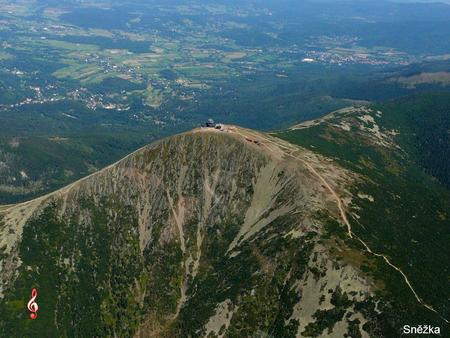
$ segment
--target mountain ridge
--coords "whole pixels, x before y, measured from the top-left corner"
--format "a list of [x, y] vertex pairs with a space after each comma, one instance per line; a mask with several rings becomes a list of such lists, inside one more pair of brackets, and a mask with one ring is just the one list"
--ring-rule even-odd
[[[47, 213], [53, 210], [55, 220], [77, 217], [77, 224], [89, 223], [94, 214], [84, 207], [78, 207], [86, 200], [97, 200], [96, 209], [106, 208], [106, 213], [115, 219], [122, 217], [115, 210], [102, 204], [101, 199], [106, 197], [107, 203], [117, 203], [131, 209], [134, 205], [137, 216], [129, 215], [138, 228], [133, 230], [139, 241], [133, 245], [138, 256], [151, 246], [154, 233], [147, 228], [149, 221], [141, 216], [146, 214], [168, 222], [160, 236], [159, 242], [176, 242], [176, 251], [183, 255], [182, 269], [178, 272], [181, 279], [180, 285], [171, 289], [170, 296], [174, 291], [178, 295], [165, 319], [160, 322], [172, 334], [180, 329], [166, 323], [171, 318], [182, 318], [194, 295], [192, 290], [204, 268], [203, 251], [212, 214], [219, 213], [212, 218], [221, 218], [220, 214], [227, 214], [232, 210], [246, 210], [245, 215], [237, 216], [239, 227], [234, 230], [223, 253], [226, 260], [249, 259], [241, 252], [250, 246], [257, 262], [269, 276], [274, 273], [272, 265], [252, 243], [267, 231], [278, 233], [284, 228], [286, 238], [301, 241], [306, 234], [312, 238], [317, 231], [322, 231], [315, 220], [319, 211], [334, 214], [338, 219], [339, 211], [323, 186], [308, 168], [292, 164], [274, 144], [265, 144], [261, 134], [243, 129], [225, 126], [225, 132], [200, 129], [157, 142], [141, 149], [115, 164], [64, 189], [42, 198], [36, 208], [39, 212], [24, 223], [29, 223], [45, 215], [45, 220], [52, 219]], [[189, 164], [187, 168], [182, 165], [172, 172], [176, 175], [164, 183], [165, 191], [153, 192], [161, 183], [154, 170], [169, 176], [173, 162], [159, 162], [158, 158], [174, 155], [179, 154], [190, 155], [201, 149], [202, 161]], [[358, 290], [370, 290], [372, 282], [364, 281], [350, 265], [342, 270], [353, 280], [349, 285]], [[185, 185], [193, 179], [197, 164], [202, 168], [201, 187], [194, 185], [192, 189], [200, 189], [200, 198], [195, 194], [186, 196]], [[303, 154], [316, 164], [323, 165], [322, 172], [332, 175], [332, 166], [305, 149]], [[292, 304], [291, 315], [285, 318], [295, 324], [300, 312], [314, 310]], [[186, 221], [191, 218], [197, 219], [199, 226], [193, 233]], [[327, 255], [327, 247], [316, 243], [315, 254]], [[218, 333], [220, 328], [215, 327], [207, 322], [204, 327]], [[339, 278], [334, 277], [328, 282], [338, 288]], [[335, 270], [322, 260], [330, 274]], [[153, 166], [151, 171], [140, 171], [147, 165]], [[226, 184], [222, 176], [231, 174], [230, 178]], [[234, 170], [225, 170], [231, 161]], [[342, 180], [343, 173], [333, 173]], [[305, 330], [308, 323], [303, 323], [300, 330]], [[132, 194], [139, 190], [137, 201]], [[212, 170], [218, 162], [221, 169]], [[311, 286], [316, 277], [311, 276]], [[262, 143], [256, 144], [258, 136]], [[154, 186], [149, 191], [147, 185]], [[153, 199], [150, 204], [146, 198]], [[305, 183], [300, 186], [296, 181]], [[248, 179], [240, 180], [248, 175]], [[162, 203], [163, 207], [155, 207]]]
[[[275, 133], [275, 135], [291, 142], [313, 150], [336, 161], [342, 166], [363, 176], [363, 183], [358, 183], [351, 189], [355, 198], [349, 210], [349, 218], [355, 232], [373, 249], [384, 254], [405, 273], [410, 282], [410, 287], [419, 302], [430, 305], [439, 315], [444, 325], [448, 330], [448, 305], [435, 295], [445, 295], [448, 266], [433, 263], [437, 256], [440, 261], [447, 261], [450, 253], [445, 243], [449, 237], [448, 222], [450, 196], [444, 181], [441, 182], [431, 174], [445, 171], [445, 167], [433, 167], [423, 162], [420, 149], [424, 149], [427, 154], [431, 153], [435, 155], [435, 163], [445, 163], [444, 158], [439, 156], [440, 145], [445, 139], [445, 131], [449, 125], [444, 111], [449, 94], [435, 94], [431, 93], [404, 98], [400, 100], [376, 105], [339, 110], [322, 118], [297, 125], [287, 131]], [[400, 282], [394, 278], [387, 289], [395, 289]], [[392, 278], [382, 267], [385, 282]], [[397, 297], [401, 293], [398, 289], [391, 297]], [[427, 314], [420, 314], [417, 318], [426, 318]], [[403, 320], [412, 320], [410, 314]], [[418, 132], [425, 126], [426, 132]]]
[[[35, 331], [48, 336], [66, 336], [70, 327], [72, 335], [160, 337], [187, 336], [250, 336], [256, 333], [278, 336], [348, 336], [375, 337], [397, 333], [405, 312], [423, 316], [425, 301], [421, 304], [423, 291], [416, 293], [414, 284], [389, 255], [380, 254], [379, 242], [366, 244], [367, 238], [355, 220], [360, 211], [358, 200], [379, 203], [363, 185], [368, 180], [364, 175], [321, 153], [321, 149], [282, 140], [285, 135], [272, 135], [224, 124], [221, 130], [201, 128], [155, 142], [136, 151], [114, 164], [56, 192], [22, 204], [0, 207], [2, 270], [0, 309], [0, 333], [9, 335], [18, 330], [24, 334]], [[373, 112], [357, 106], [350, 115], [362, 117], [362, 133], [377, 147], [389, 147], [395, 150], [394, 134], [388, 134], [390, 142], [379, 134], [385, 132], [365, 116]], [[31, 285], [40, 289], [42, 312], [39, 320], [22, 327], [27, 314], [23, 306]], [[393, 289], [389, 278], [396, 280], [403, 298], [392, 298]], [[311, 122], [308, 128], [293, 128], [287, 135], [318, 127]], [[336, 118], [342, 111], [324, 118], [325, 121]], [[328, 139], [340, 143], [340, 138]], [[317, 141], [323, 136], [316, 132]]]

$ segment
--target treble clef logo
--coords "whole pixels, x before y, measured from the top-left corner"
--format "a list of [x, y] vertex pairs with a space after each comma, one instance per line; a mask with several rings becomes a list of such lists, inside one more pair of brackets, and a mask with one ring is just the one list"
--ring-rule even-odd
[[32, 289], [31, 298], [27, 305], [28, 309], [31, 313], [30, 314], [30, 318], [34, 320], [35, 319], [37, 318], [38, 305], [35, 301], [35, 300], [37, 297], [37, 289], [35, 288]]

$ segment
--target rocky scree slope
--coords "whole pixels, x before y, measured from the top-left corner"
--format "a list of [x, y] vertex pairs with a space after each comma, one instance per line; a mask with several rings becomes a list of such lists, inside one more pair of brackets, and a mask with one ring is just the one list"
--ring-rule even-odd
[[[329, 192], [330, 186], [342, 199], [344, 208], [351, 197], [347, 187], [360, 178], [326, 158], [267, 135], [239, 128], [227, 128], [228, 132], [200, 129], [156, 142], [139, 150], [113, 165], [54, 193], [26, 203], [0, 207], [1, 288], [0, 311], [0, 336], [29, 335], [48, 336], [225, 337], [249, 337], [255, 335], [281, 337], [310, 336], [360, 337], [377, 336], [380, 325], [387, 325], [384, 311], [391, 311], [377, 292], [383, 285], [361, 271], [372, 265], [373, 257], [349, 245], [334, 233], [347, 234], [335, 196]], [[29, 321], [26, 306], [32, 286], [39, 290], [39, 320]], [[286, 155], [286, 148], [292, 149], [291, 156]]]

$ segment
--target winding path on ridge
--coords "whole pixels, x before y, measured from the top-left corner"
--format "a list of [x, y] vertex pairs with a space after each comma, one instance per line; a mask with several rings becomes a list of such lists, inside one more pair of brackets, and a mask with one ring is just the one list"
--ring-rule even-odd
[[[387, 264], [401, 274], [405, 282], [413, 294], [419, 304], [438, 315], [443, 320], [447, 323], [450, 323], [450, 321], [445, 318], [430, 305], [424, 302], [417, 293], [413, 287], [406, 274], [398, 267], [392, 263], [386, 255], [374, 252], [371, 249], [364, 241], [353, 233], [351, 224], [347, 218], [344, 206], [342, 201], [338, 194], [326, 180], [312, 165], [302, 158], [294, 155], [294, 152], [300, 150], [293, 145], [284, 145], [280, 143], [284, 142], [280, 139], [276, 142], [268, 137], [261, 134], [247, 130], [245, 131], [257, 139], [261, 139], [264, 141], [262, 145], [271, 150], [265, 142], [266, 142], [282, 150], [283, 154], [299, 161], [307, 167], [309, 171], [315, 175], [324, 185], [336, 201], [342, 221], [347, 226], [347, 235], [352, 239], [357, 239], [365, 248], [367, 252], [377, 257], [381, 257]], [[236, 133], [245, 138], [247, 137], [236, 129]]]

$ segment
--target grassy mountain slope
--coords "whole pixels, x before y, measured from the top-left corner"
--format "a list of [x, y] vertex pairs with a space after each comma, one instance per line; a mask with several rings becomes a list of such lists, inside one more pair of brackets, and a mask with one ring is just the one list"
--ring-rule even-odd
[[[449, 94], [428, 94], [372, 107], [341, 110], [322, 119], [299, 125], [288, 131], [278, 133], [277, 136], [332, 158], [346, 168], [360, 174], [364, 179], [352, 187], [353, 197], [350, 209], [353, 232], [367, 243], [374, 252], [383, 253], [405, 273], [419, 298], [446, 319], [450, 318], [450, 310], [447, 297], [448, 287], [450, 252], [448, 245], [450, 238], [450, 192], [446, 188], [448, 177], [448, 132], [450, 124], [448, 118]], [[404, 277], [381, 260], [373, 274], [383, 275], [386, 285], [385, 292], [400, 303], [411, 304], [417, 301], [411, 291], [406, 288]], [[414, 319], [417, 323], [425, 322], [435, 315], [432, 311], [414, 313], [408, 309], [403, 320]]]

